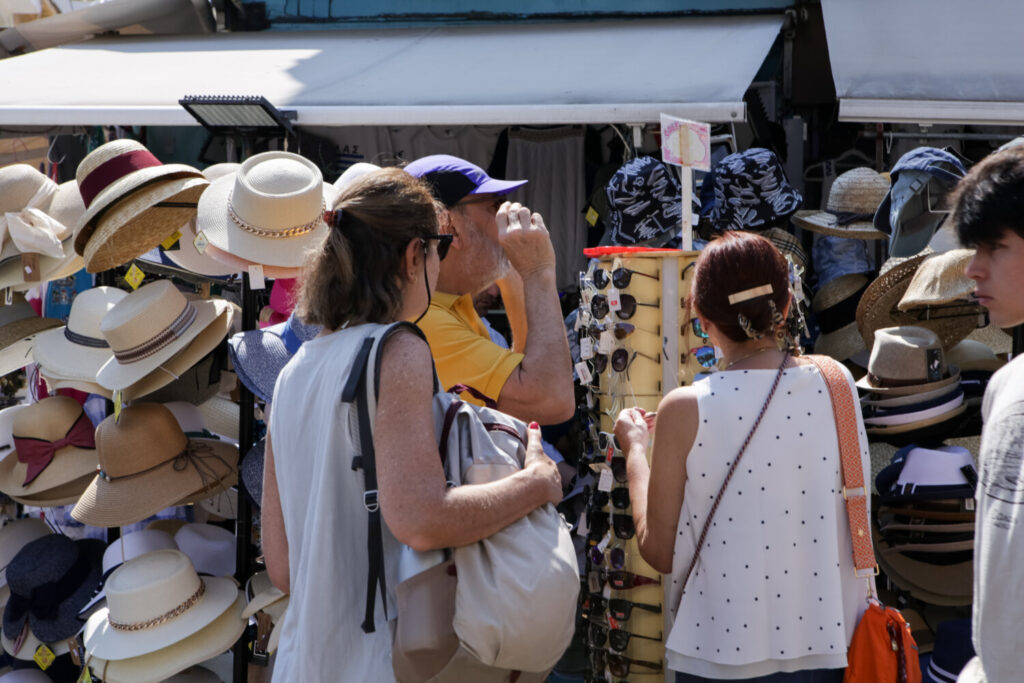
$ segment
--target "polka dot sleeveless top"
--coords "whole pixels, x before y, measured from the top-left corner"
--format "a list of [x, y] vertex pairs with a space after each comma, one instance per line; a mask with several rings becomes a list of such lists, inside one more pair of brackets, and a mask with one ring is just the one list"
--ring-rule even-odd
[[[749, 678], [781, 671], [846, 667], [846, 649], [858, 620], [866, 605], [867, 581], [854, 578], [850, 534], [843, 501], [837, 437], [828, 387], [815, 366], [802, 365], [785, 370], [772, 402], [740, 462], [719, 505], [685, 594], [681, 585], [709, 511], [731, 465], [768, 395], [777, 370], [741, 370], [717, 373], [693, 386], [698, 395], [699, 428], [687, 461], [687, 478], [676, 538], [668, 602], [673, 622], [666, 644], [669, 668], [711, 678]], [[858, 423], [865, 480], [870, 474], [867, 441], [859, 414]], [[847, 374], [850, 391], [855, 393], [852, 377]]]

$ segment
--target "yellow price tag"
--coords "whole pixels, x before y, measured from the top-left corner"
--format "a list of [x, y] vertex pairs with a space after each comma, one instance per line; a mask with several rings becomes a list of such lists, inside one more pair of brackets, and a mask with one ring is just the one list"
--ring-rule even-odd
[[119, 389], [113, 392], [112, 400], [114, 407], [115, 425], [119, 420], [121, 413], [123, 401], [122, 393]]
[[131, 286], [133, 290], [138, 288], [146, 276], [141, 269], [139, 269], [137, 265], [133, 263], [133, 264], [126, 273], [125, 278], [126, 282]]
[[77, 678], [77, 683], [92, 683], [93, 681], [90, 670], [87, 665], [83, 670], [78, 679]]
[[40, 644], [33, 655], [33, 659], [40, 669], [45, 671], [52, 664], [56, 657], [54, 653], [44, 644]]
[[585, 215], [585, 219], [590, 226], [594, 226], [598, 220], [599, 216], [598, 212], [591, 206], [588, 209]]
[[181, 231], [176, 231], [161, 243], [161, 247], [165, 250], [169, 250], [173, 245], [179, 241], [182, 235]]

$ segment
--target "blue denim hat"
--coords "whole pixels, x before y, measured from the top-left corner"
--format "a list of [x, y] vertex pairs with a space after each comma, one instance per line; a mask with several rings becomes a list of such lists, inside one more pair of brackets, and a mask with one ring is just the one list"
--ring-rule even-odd
[[966, 173], [966, 169], [958, 157], [948, 151], [932, 147], [919, 147], [903, 155], [891, 170], [891, 186], [889, 192], [880, 204], [874, 216], [873, 224], [876, 229], [890, 235], [890, 254], [899, 257], [913, 256], [923, 250], [949, 213], [937, 209], [939, 198], [953, 188]]
[[714, 205], [708, 214], [716, 230], [763, 230], [790, 216], [801, 206], [803, 198], [799, 191], [790, 184], [778, 159], [774, 153], [764, 148], [751, 148], [744, 151], [726, 156], [715, 166], [704, 182], [713, 182]]
[[606, 190], [609, 206], [608, 222], [610, 227], [608, 241], [617, 246], [662, 246], [679, 234], [682, 218], [682, 190], [680, 182], [674, 170], [652, 156], [640, 156], [627, 162], [615, 172], [609, 181]]
[[229, 340], [229, 353], [234, 367], [240, 381], [262, 401], [267, 402], [271, 400], [278, 375], [302, 344], [316, 336], [320, 331], [320, 327], [303, 324], [293, 313], [285, 322], [258, 330], [252, 330], [233, 335]]

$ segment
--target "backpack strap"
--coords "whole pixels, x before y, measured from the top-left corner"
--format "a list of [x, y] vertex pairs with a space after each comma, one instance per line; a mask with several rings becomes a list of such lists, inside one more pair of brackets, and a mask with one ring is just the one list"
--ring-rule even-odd
[[855, 573], [858, 578], [867, 578], [878, 574], [878, 568], [873, 549], [867, 508], [868, 490], [864, 479], [858, 433], [857, 408], [845, 374], [838, 362], [829, 357], [821, 355], [807, 355], [808, 359], [819, 369], [828, 387], [834, 414], [840, 453], [842, 480], [842, 493], [845, 503], [851, 536]]
[[[349, 376], [343, 388], [341, 401], [356, 404], [359, 434], [360, 452], [352, 458], [352, 471], [362, 469], [364, 481], [363, 503], [368, 515], [367, 544], [368, 562], [366, 603], [363, 622], [360, 626], [365, 633], [373, 633], [375, 629], [375, 602], [378, 586], [387, 619], [387, 592], [384, 566], [382, 525], [378, 494], [371, 408], [375, 411], [380, 379], [380, 362], [386, 340], [401, 329], [408, 329], [426, 341], [421, 330], [413, 324], [404, 321], [395, 323], [367, 336], [358, 351]], [[435, 394], [439, 386], [435, 367], [434, 374]], [[369, 376], [372, 371], [373, 377], [372, 385]]]

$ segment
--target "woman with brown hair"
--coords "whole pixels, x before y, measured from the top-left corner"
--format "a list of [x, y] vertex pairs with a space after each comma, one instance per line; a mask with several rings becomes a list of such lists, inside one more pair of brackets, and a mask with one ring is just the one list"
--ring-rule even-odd
[[[367, 516], [373, 502], [364, 503], [364, 473], [353, 470], [353, 455], [358, 455], [357, 412], [340, 398], [364, 339], [395, 321], [416, 319], [426, 311], [451, 235], [440, 234], [434, 202], [426, 185], [398, 168], [370, 172], [346, 188], [338, 198], [328, 235], [307, 263], [297, 310], [304, 322], [324, 327], [320, 336], [305, 343], [280, 374], [276, 385], [266, 445], [262, 515], [264, 556], [273, 584], [291, 595], [275, 666], [275, 681], [393, 681], [389, 617], [395, 617], [394, 591], [401, 543], [420, 551], [462, 546], [487, 537], [542, 505], [561, 500], [560, 478], [553, 462], [542, 452], [539, 428], [531, 426], [524, 470], [489, 484], [448, 487], [437, 447], [432, 410], [434, 376], [429, 347], [413, 328], [401, 328], [384, 341], [372, 428], [383, 535], [383, 571], [387, 592], [361, 630], [367, 596]], [[521, 229], [518, 216], [509, 216], [510, 231]]]
[[[622, 411], [614, 429], [627, 460], [632, 511], [641, 555], [650, 565], [671, 578], [668, 605], [673, 623], [666, 642], [667, 666], [677, 672], [677, 680], [842, 681], [850, 637], [866, 605], [868, 583], [854, 576], [851, 537], [843, 503], [838, 440], [828, 386], [813, 362], [795, 355], [784, 324], [791, 300], [788, 263], [769, 241], [747, 232], [729, 232], [709, 245], [697, 261], [691, 296], [692, 308], [711, 344], [721, 349], [720, 371], [690, 386], [675, 389], [664, 397], [657, 411], [651, 465], [646, 460], [651, 424], [643, 409], [633, 408]], [[865, 480], [869, 473], [867, 441], [858, 413], [858, 429]], [[853, 380], [846, 372], [850, 393], [857, 398]], [[706, 536], [698, 543], [710, 515]]]

